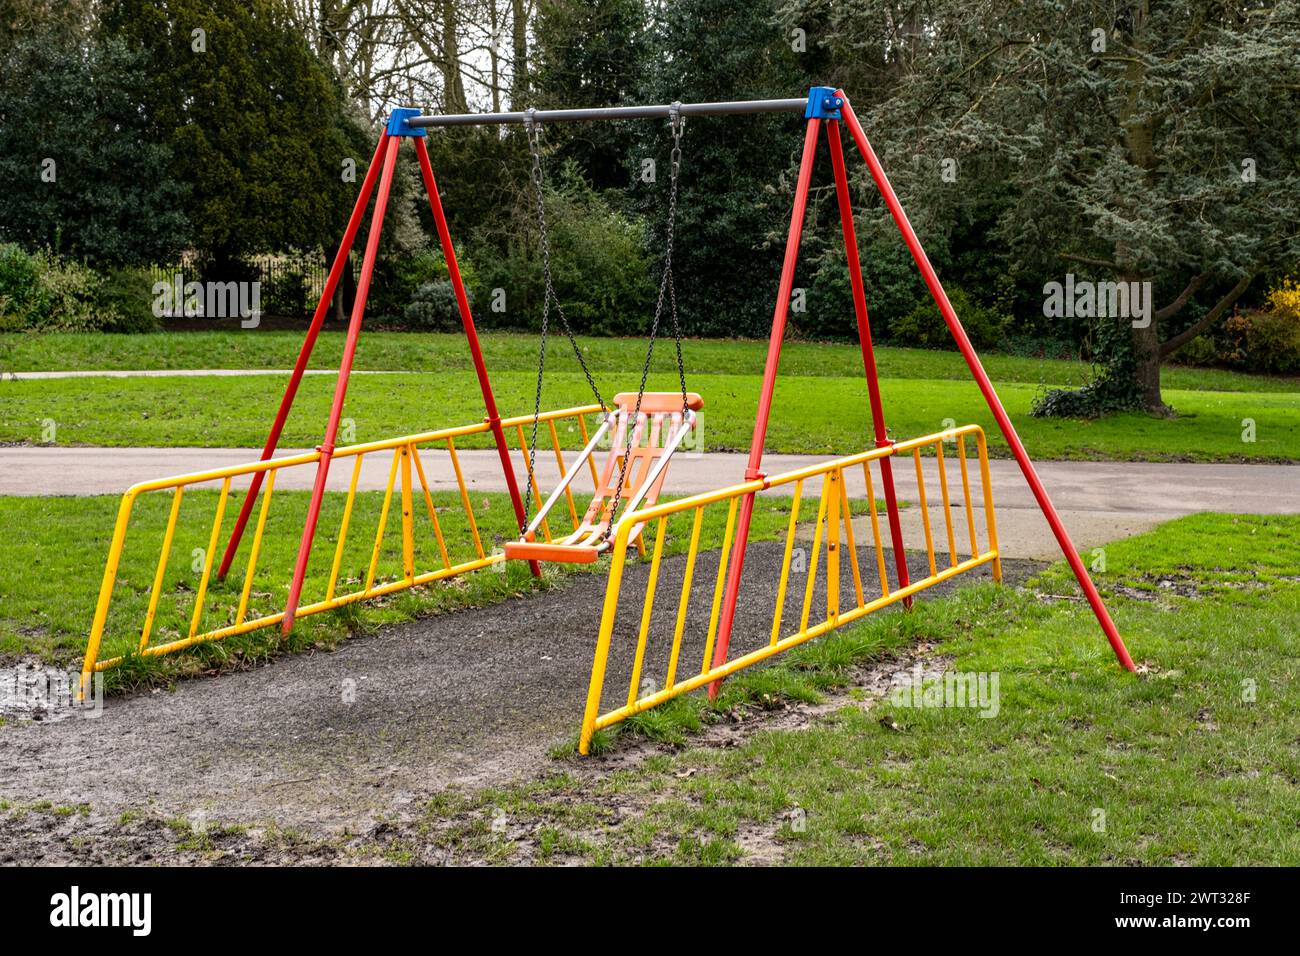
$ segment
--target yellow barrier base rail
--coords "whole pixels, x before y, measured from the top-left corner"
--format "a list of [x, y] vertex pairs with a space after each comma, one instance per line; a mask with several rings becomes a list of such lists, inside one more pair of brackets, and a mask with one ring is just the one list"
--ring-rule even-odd
[[[994, 580], [1002, 580], [985, 436], [978, 426], [968, 425], [758, 480], [649, 507], [624, 516], [615, 539], [579, 744], [581, 754], [589, 753], [593, 733], [855, 621], [956, 576], [990, 564]], [[779, 575], [775, 584], [753, 580], [760, 569], [748, 566], [740, 602], [775, 601], [769, 629], [750, 637], [763, 643], [717, 667], [711, 665], [737, 509], [744, 496], [777, 490], [792, 497]], [[885, 458], [911, 454], [918, 483], [918, 503], [929, 574], [901, 588], [891, 588], [886, 566], [871, 464]], [[692, 595], [708, 508], [727, 507], [713, 587], [692, 607]], [[665, 542], [675, 517], [681, 518], [672, 531], [688, 542], [681, 568], [676, 611], [655, 615], [655, 597], [663, 579]], [[859, 473], [872, 540], [879, 595], [868, 596], [852, 518], [854, 501], [847, 488]], [[653, 548], [643, 588], [622, 602], [630, 529], [647, 521], [645, 538], [653, 528]], [[945, 567], [937, 553], [920, 452], [932, 447], [940, 492], [947, 551]], [[628, 677], [625, 703], [601, 713], [602, 699], [612, 648], [620, 652]], [[979, 544], [966, 445], [972, 436], [978, 450], [985, 547]], [[950, 487], [945, 445], [953, 445], [958, 462], [965, 529], [959, 529]], [[798, 523], [806, 485], [818, 484], [819, 495], [809, 548], [801, 547], [809, 530]], [[664, 658], [662, 684], [644, 676], [651, 655]], [[699, 670], [681, 678], [680, 665], [687, 651], [703, 662]], [[786, 626], [786, 606], [791, 596], [800, 607], [796, 625]], [[792, 572], [804, 574], [801, 603], [790, 591]], [[823, 568], [822, 608], [813, 619], [820, 564]], [[619, 604], [629, 603], [632, 621], [623, 627]], [[851, 604], [843, 608], [841, 592], [852, 586]], [[969, 545], [963, 558], [957, 543], [962, 531]]]
[[[81, 672], [83, 690], [93, 673], [117, 666], [131, 656], [153, 657], [279, 624], [283, 611], [247, 618], [278, 475], [294, 468], [313, 470], [321, 455], [315, 452], [142, 482], [131, 487], [121, 499]], [[319, 598], [298, 608], [297, 616], [311, 615], [488, 567], [504, 560], [504, 554], [485, 550], [474, 502], [467, 487], [458, 454], [457, 439], [491, 432], [487, 423], [481, 423], [339, 448], [333, 460], [354, 460], [327, 583]], [[128, 628], [108, 627], [115, 590], [120, 587], [119, 570], [132, 516], [142, 498], [169, 493], [170, 503], [143, 620]], [[233, 482], [260, 472], [267, 473], [253, 536], [249, 544], [237, 608], [222, 621], [213, 622], [214, 610], [205, 606]], [[358, 522], [354, 510], [363, 462], [367, 457], [389, 455], [389, 472], [362, 587], [338, 594], [350, 529]], [[178, 547], [177, 530], [187, 489], [204, 484], [220, 488], [205, 548], [194, 548], [196, 585], [167, 575], [170, 558]], [[573, 452], [589, 442], [588, 416], [599, 414], [601, 406], [589, 405], [542, 413], [539, 418], [549, 439], [560, 476], [566, 473], [561, 425]], [[454, 516], [438, 514], [425, 467], [430, 455], [444, 455], [459, 491], [459, 514], [454, 517], [461, 540], [452, 542], [448, 526]], [[380, 581], [381, 555], [395, 497], [400, 507], [401, 565], [395, 580]], [[163, 595], [168, 594], [168, 618], [177, 618], [176, 602], [194, 595], [184, 631], [158, 643], [154, 634]], [[530, 459], [524, 427], [531, 427], [533, 415], [502, 420], [502, 425], [525, 464]], [[432, 537], [427, 550], [436, 553], [436, 567], [416, 569], [416, 527], [426, 520], [418, 511], [424, 510]], [[567, 513], [574, 529], [581, 523], [572, 488], [566, 490]], [[542, 500], [538, 477], [529, 473], [535, 500]], [[101, 660], [106, 635], [115, 652]], [[283, 581], [265, 582], [266, 587], [288, 584], [287, 571]], [[551, 541], [551, 528], [543, 523], [544, 540]], [[594, 463], [590, 471], [593, 488], [597, 480]]]

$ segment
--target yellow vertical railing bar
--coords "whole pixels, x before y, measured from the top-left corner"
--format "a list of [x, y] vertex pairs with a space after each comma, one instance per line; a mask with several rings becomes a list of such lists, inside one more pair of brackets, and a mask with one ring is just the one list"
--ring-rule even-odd
[[841, 501], [842, 471], [834, 470], [827, 474], [829, 500], [827, 508], [827, 619], [833, 624], [838, 621], [839, 608], [840, 556], [839, 552], [841, 523]]
[[962, 483], [966, 518], [970, 540], [971, 558], [978, 557], [980, 553], [978, 547], [972, 504], [965, 444], [965, 435], [958, 435], [958, 451], [960, 472]]
[[401, 447], [402, 517], [402, 547], [404, 580], [411, 583], [415, 578], [414, 563], [413, 514], [412, 475], [410, 445]]
[[445, 569], [450, 568], [451, 563], [448, 551], [435, 507], [432, 501], [431, 492], [418, 450], [415, 446], [411, 445], [411, 451], [428, 513], [435, 535], [441, 558]]
[[721, 603], [728, 570], [728, 560], [740, 497], [731, 497], [719, 560], [719, 565], [715, 583], [715, 587], [701, 670], [701, 674], [710, 668], [714, 642], [719, 621]]
[[937, 573], [930, 518], [924, 484], [919, 448], [913, 451], [918, 489], [919, 505], [922, 516], [929, 568], [931, 577]]
[[988, 538], [989, 550], [995, 554], [992, 570], [994, 581], [1002, 582], [1002, 571], [993, 502], [985, 434], [981, 430], [976, 433], [986, 518], [986, 530]]
[[617, 533], [613, 547], [613, 554], [602, 612], [587, 699], [579, 739], [579, 752], [584, 755], [588, 753], [598, 714], [613, 626], [617, 611], [622, 575], [626, 559], [628, 526], [624, 526]]
[[[587, 425], [585, 421], [585, 415], [580, 414], [577, 417], [584, 449], [590, 441], [590, 437]], [[595, 461], [595, 454], [587, 456], [588, 464], [594, 488], [599, 487], [599, 478]]]
[[244, 622], [254, 579], [275, 482], [279, 469], [272, 469], [267, 476], [266, 486], [263, 492], [262, 502], [251, 546], [248, 565], [234, 624], [238, 626]]
[[331, 573], [326, 592], [326, 601], [332, 600], [334, 596], [350, 523], [351, 516], [357, 492], [358, 484], [364, 458], [364, 454], [357, 454], [353, 468], [331, 569]]
[[485, 558], [485, 554], [474, 514], [453, 439], [449, 437], [446, 441], [449, 454], [458, 485], [462, 502], [474, 542], [477, 556], [480, 560]]
[[78, 701], [83, 700], [89, 687], [89, 682], [98, 660], [98, 654], [105, 625], [131, 512], [136, 496], [135, 491], [127, 491], [120, 503], [95, 609], [83, 664], [83, 668], [78, 693]]
[[[566, 468], [558, 435], [554, 420], [549, 420], [547, 423], [561, 479], [567, 474]], [[570, 483], [565, 489], [565, 495], [573, 526], [575, 531], [579, 528], [580, 523]]]
[[887, 596], [891, 593], [886, 570], [886, 565], [883, 553], [883, 545], [873, 480], [870, 473], [869, 462], [864, 461], [862, 465], [868, 496], [871, 524], [882, 596]]
[[640, 678], [646, 649], [659, 570], [668, 519], [666, 516], [659, 518], [652, 560], [646, 587], [646, 593], [629, 689], [627, 702], [630, 707], [637, 698]]
[[847, 482], [844, 478], [842, 468], [840, 474], [840, 504], [846, 540], [845, 544], [849, 554], [851, 571], [854, 585], [856, 606], [861, 607], [865, 602], [860, 569], [852, 520], [852, 511], [847, 492]]
[[228, 476], [223, 480], [207, 551], [205, 552], [204, 568], [196, 597], [194, 611], [188, 636], [192, 638], [197, 634], [203, 611], [203, 603], [205, 599], [219, 538], [221, 524], [229, 494], [232, 477]]
[[664, 686], [669, 689], [674, 684], [689, 601], [694, 569], [699, 547], [703, 516], [703, 506], [697, 506], [695, 510], [691, 535], [685, 567], [677, 617], [675, 624], [674, 637], [669, 659], [666, 678]]
[[778, 640], [782, 621], [792, 559], [794, 542], [803, 486], [804, 481], [801, 479], [796, 481], [793, 493], [782, 566], [777, 593], [772, 626], [770, 644], [775, 645]]
[[[527, 476], [532, 489], [534, 501], [539, 508], [543, 499], [537, 479], [533, 468], [529, 448], [522, 425], [517, 425], [516, 430], [520, 448], [527, 472]], [[543, 518], [541, 525], [544, 539], [548, 543], [552, 541], [552, 535], [547, 518]]]
[[937, 466], [939, 475], [946, 532], [950, 555], [950, 566], [956, 567], [958, 563], [956, 551], [954, 528], [951, 512], [951, 504], [946, 473], [946, 464], [941, 440], [935, 443]]
[[807, 580], [799, 627], [800, 632], [807, 629], [819, 558], [823, 531], [827, 508], [828, 477], [824, 476], [815, 527], [814, 538], [807, 566]]
[[143, 651], [148, 643], [155, 617], [177, 522], [184, 486], [178, 485], [175, 490], [160, 556], [151, 592], [149, 604], [138, 647], [138, 651]]
[[395, 449], [385, 492], [366, 580], [364, 588], [364, 592], [368, 593], [372, 588], [375, 580], [380, 553], [398, 470], [401, 453], [400, 447]]

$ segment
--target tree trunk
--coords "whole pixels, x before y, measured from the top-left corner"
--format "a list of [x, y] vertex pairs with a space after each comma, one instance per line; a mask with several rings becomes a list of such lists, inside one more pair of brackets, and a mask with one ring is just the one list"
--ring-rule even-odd
[[526, 99], [528, 95], [529, 75], [527, 60], [527, 21], [524, 0], [511, 0], [512, 14], [513, 78], [511, 93], [511, 105], [514, 110], [527, 109]]
[[[1162, 399], [1160, 378], [1161, 362], [1160, 343], [1156, 321], [1152, 318], [1143, 328], [1132, 327], [1132, 343], [1136, 365], [1135, 372], [1136, 383], [1139, 389], [1144, 408], [1149, 412], [1167, 417], [1172, 416], [1172, 412]], [[1118, 321], [1131, 321], [1122, 318]], [[1141, 281], [1127, 279], [1124, 281]]]
[[[1128, 153], [1129, 162], [1142, 171], [1145, 178], [1150, 181], [1158, 164], [1154, 146], [1156, 121], [1149, 112], [1143, 112], [1140, 107], [1148, 66], [1136, 55], [1128, 62], [1125, 72], [1127, 95], [1120, 117], [1123, 134], [1122, 141]], [[1160, 385], [1160, 342], [1158, 324], [1152, 309], [1149, 321], [1141, 328], [1133, 326], [1131, 335], [1135, 364], [1135, 377], [1144, 407], [1153, 414], [1168, 416], [1172, 413], [1162, 400]], [[1141, 51], [1146, 48], [1142, 35], [1148, 19], [1147, 4], [1144, 0], [1131, 11], [1132, 20], [1130, 41], [1135, 50]], [[1141, 282], [1144, 277], [1135, 271], [1128, 251], [1121, 242], [1116, 249], [1116, 262], [1120, 264], [1123, 282]]]
[[468, 111], [466, 96], [460, 70], [457, 34], [457, 10], [455, 0], [442, 0], [442, 61], [440, 65], [444, 84], [444, 110], [449, 113], [463, 113]]
[[490, 20], [491, 38], [489, 55], [490, 63], [490, 80], [493, 112], [501, 112], [501, 96], [499, 50], [501, 35], [501, 19], [496, 0], [489, 0], [488, 7]]

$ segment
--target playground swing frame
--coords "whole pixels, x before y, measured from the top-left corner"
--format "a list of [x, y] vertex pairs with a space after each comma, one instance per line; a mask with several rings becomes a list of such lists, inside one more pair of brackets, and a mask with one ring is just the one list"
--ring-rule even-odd
[[[252, 478], [219, 565], [218, 578], [228, 573], [267, 472], [294, 462], [317, 467], [284, 612], [276, 617], [285, 635], [292, 629], [312, 548], [373, 273], [399, 147], [404, 138], [413, 143], [486, 412], [481, 428], [491, 433], [519, 529], [528, 529], [541, 521], [529, 522], [425, 142], [429, 128], [466, 126], [802, 112], [806, 128], [744, 484], [707, 496], [713, 501], [730, 494], [732, 505], [715, 603], [716, 630], [711, 626], [704, 673], [718, 675], [709, 679], [710, 697], [716, 696], [720, 678], [749, 663], [748, 659], [727, 660], [756, 493], [778, 482], [762, 472], [762, 461], [815, 159], [824, 127], [832, 166], [876, 450], [832, 463], [842, 472], [847, 463], [878, 462], [897, 583], [893, 598], [910, 607], [911, 595], [933, 581], [910, 584], [891, 462], [896, 451], [911, 450], [920, 469], [919, 447], [980, 430], [972, 426], [898, 444], [887, 434], [849, 191], [841, 127], [847, 129], [1023, 475], [1121, 666], [1134, 672], [1133, 661], [975, 351], [843, 90], [814, 86], [806, 98], [435, 116], [407, 108], [394, 109], [378, 142], [257, 465], [240, 469]], [[315, 455], [273, 460], [286, 420], [373, 193], [375, 201], [329, 416]], [[206, 476], [184, 476], [138, 486], [127, 493], [115, 533], [83, 672], [83, 692], [91, 672], [109, 665], [95, 662], [131, 500], [143, 488], [177, 487]], [[637, 509], [642, 500], [634, 497], [611, 533], [621, 549], [653, 519], [673, 509], [673, 505]], [[591, 738], [604, 664], [599, 645], [583, 733], [583, 753]], [[611, 617], [611, 598], [617, 605], [617, 582], [612, 580], [603, 617]], [[568, 494], [567, 480], [548, 497], [550, 506]], [[255, 556], [267, 508], [263, 504], [253, 548]], [[655, 480], [662, 479], [667, 455], [656, 461]], [[221, 522], [220, 509], [211, 535], [215, 547]], [[982, 432], [978, 433], [982, 466], [987, 466]], [[617, 551], [614, 562], [620, 574], [625, 550]], [[583, 461], [590, 459], [596, 439], [589, 439]], [[603, 620], [600, 642], [608, 644], [608, 628]], [[414, 458], [413, 435], [403, 441]], [[663, 531], [661, 522], [655, 555], [657, 563]], [[530, 560], [532, 574], [541, 575], [537, 560]], [[228, 473], [221, 499], [230, 492]], [[686, 690], [703, 684], [692, 678]], [[683, 421], [675, 438], [686, 434]]]

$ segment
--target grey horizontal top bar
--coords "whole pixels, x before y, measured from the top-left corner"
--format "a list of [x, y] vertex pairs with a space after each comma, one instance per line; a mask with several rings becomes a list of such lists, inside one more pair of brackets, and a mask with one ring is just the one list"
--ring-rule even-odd
[[[569, 122], [669, 117], [673, 106], [663, 105], [533, 111], [533, 119], [539, 123]], [[702, 103], [682, 103], [679, 107], [680, 114], [684, 116], [748, 114], [803, 111], [807, 104], [807, 97], [800, 98]], [[412, 117], [408, 122], [411, 127], [431, 127], [510, 124], [524, 124], [528, 112], [513, 112], [447, 115], [432, 115]]]

